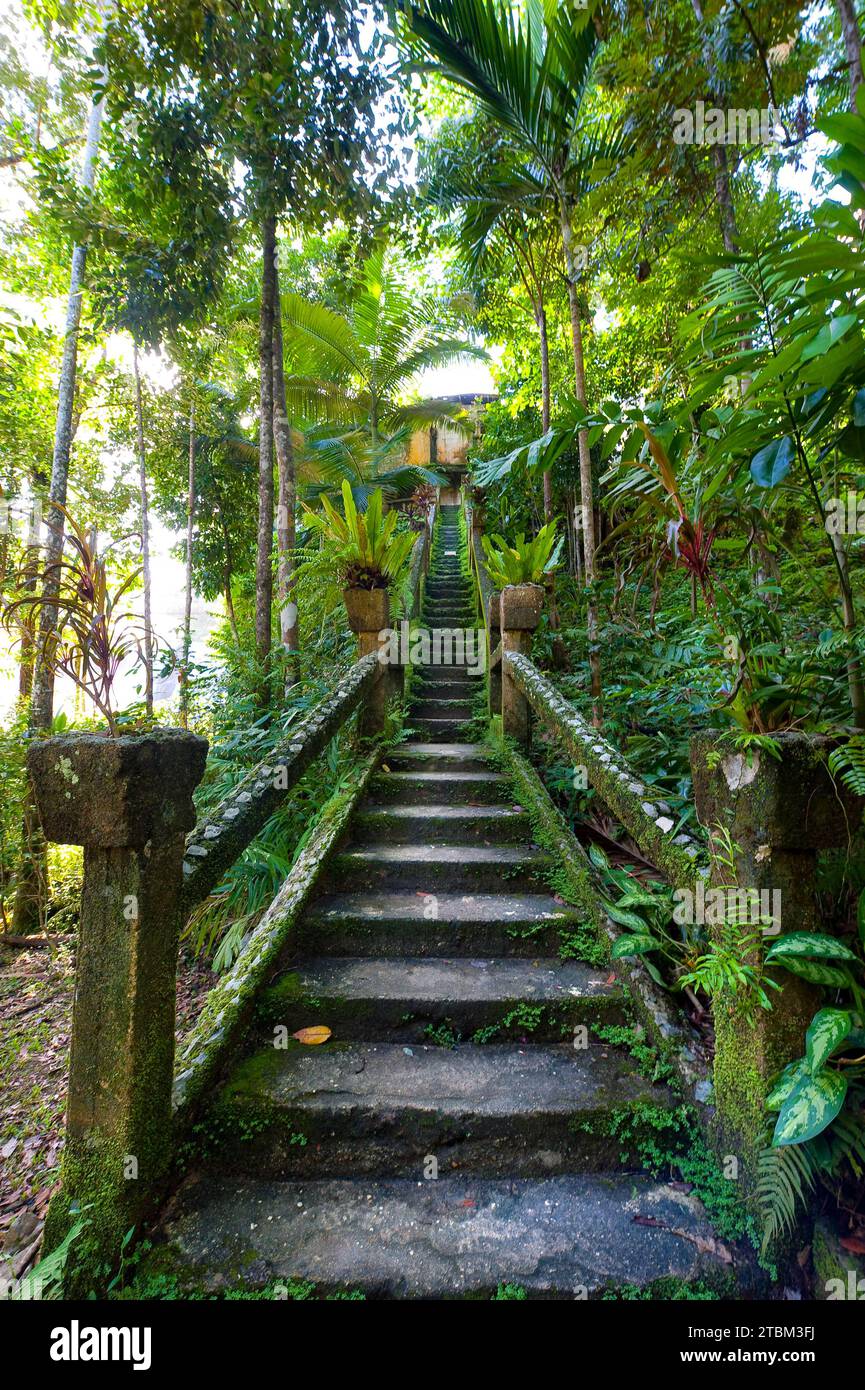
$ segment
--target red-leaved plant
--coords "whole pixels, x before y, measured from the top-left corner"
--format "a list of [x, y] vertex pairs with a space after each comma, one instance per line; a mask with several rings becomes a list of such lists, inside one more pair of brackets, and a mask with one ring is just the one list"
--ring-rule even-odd
[[104, 717], [113, 738], [119, 733], [114, 702], [114, 685], [120, 668], [134, 656], [134, 666], [145, 657], [143, 624], [135, 614], [127, 610], [123, 601], [142, 573], [139, 568], [128, 576], [113, 590], [109, 587], [106, 558], [113, 545], [100, 554], [94, 536], [81, 528], [65, 509], [57, 506], [67, 524], [66, 546], [70, 556], [47, 565], [34, 575], [31, 560], [19, 572], [19, 590], [26, 585], [28, 591], [8, 602], [2, 610], [2, 622], [8, 631], [24, 628], [35, 638], [34, 655], [37, 663], [43, 663], [53, 674], [63, 673], [89, 698]]

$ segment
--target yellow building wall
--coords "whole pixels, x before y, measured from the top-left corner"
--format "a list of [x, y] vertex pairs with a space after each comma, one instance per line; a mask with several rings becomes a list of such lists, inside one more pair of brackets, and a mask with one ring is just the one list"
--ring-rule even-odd
[[[467, 453], [471, 440], [462, 433], [448, 426], [440, 426], [438, 430], [437, 443], [437, 463], [443, 466], [458, 466], [465, 467]], [[415, 431], [410, 440], [407, 456], [407, 463], [412, 466], [430, 466], [430, 434], [428, 429]]]

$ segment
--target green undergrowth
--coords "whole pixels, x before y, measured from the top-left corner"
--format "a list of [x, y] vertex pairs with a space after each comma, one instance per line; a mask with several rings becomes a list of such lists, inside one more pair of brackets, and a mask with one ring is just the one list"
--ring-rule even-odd
[[643, 1102], [613, 1111], [608, 1122], [608, 1133], [621, 1143], [621, 1158], [624, 1163], [635, 1161], [655, 1177], [672, 1177], [690, 1186], [704, 1207], [717, 1235], [724, 1241], [748, 1241], [757, 1251], [761, 1246], [756, 1220], [739, 1191], [735, 1180], [724, 1175], [716, 1157], [707, 1145], [692, 1107], [682, 1103], [672, 1108]]
[[664, 1050], [653, 1046], [646, 1039], [644, 1029], [639, 1025], [634, 1024], [618, 1025], [593, 1024], [589, 1027], [600, 1042], [615, 1047], [626, 1049], [633, 1059], [640, 1074], [653, 1083], [663, 1083], [669, 1085], [675, 1083], [675, 1070], [669, 1057], [664, 1054]]
[[670, 1277], [657, 1280], [644, 1287], [628, 1284], [608, 1288], [601, 1295], [601, 1301], [719, 1301], [721, 1297], [719, 1292], [700, 1281], [693, 1282]]
[[[260, 1288], [254, 1288], [243, 1282], [240, 1274], [218, 1291], [203, 1288], [198, 1271], [187, 1267], [169, 1246], [155, 1246], [146, 1238], [139, 1242], [132, 1253], [121, 1261], [120, 1268], [108, 1291], [110, 1301], [225, 1301], [296, 1302], [307, 1301], [365, 1301], [365, 1294], [357, 1288], [324, 1292], [312, 1281], [298, 1278], [272, 1279]], [[254, 1257], [250, 1251], [250, 1263]]]

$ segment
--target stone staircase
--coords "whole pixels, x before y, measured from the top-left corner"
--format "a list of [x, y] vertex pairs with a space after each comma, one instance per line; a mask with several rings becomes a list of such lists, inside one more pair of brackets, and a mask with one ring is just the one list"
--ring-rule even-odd
[[[692, 1280], [721, 1271], [706, 1217], [692, 1195], [622, 1165], [621, 1142], [609, 1134], [612, 1113], [642, 1103], [661, 1108], [675, 1103], [665, 1088], [643, 1079], [629, 1054], [597, 1040], [575, 1047], [578, 1026], [622, 1022], [624, 1004], [613, 972], [559, 955], [563, 935], [580, 927], [579, 915], [548, 888], [549, 856], [532, 841], [531, 825], [481, 745], [464, 739], [477, 682], [464, 668], [433, 666], [415, 671], [410, 739], [389, 752], [352, 827], [352, 840], [333, 859], [299, 930], [298, 957], [259, 1002], [257, 1046], [236, 1066], [206, 1116], [203, 1161], [172, 1199], [160, 1232], [193, 1282], [210, 1289], [304, 1279], [324, 1292], [358, 1290], [372, 1297], [489, 1297], [506, 1284], [543, 1297], [582, 1298], [622, 1284], [645, 1286], [663, 1277]], [[475, 624], [469, 579], [463, 574], [456, 510], [444, 508], [425, 593], [425, 625]], [[333, 1030], [327, 1044], [274, 1046], [274, 1039], [318, 1023]]]

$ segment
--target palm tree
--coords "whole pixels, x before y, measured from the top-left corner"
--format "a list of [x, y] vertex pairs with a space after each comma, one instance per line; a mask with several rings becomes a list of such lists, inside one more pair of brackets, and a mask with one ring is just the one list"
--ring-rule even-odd
[[[576, 12], [569, 6], [546, 7], [532, 0], [523, 16], [507, 7], [499, 0], [426, 0], [406, 9], [406, 26], [416, 45], [437, 60], [440, 73], [475, 96], [480, 105], [539, 169], [559, 217], [569, 300], [576, 395], [581, 405], [586, 405], [585, 375], [575, 222], [578, 206], [626, 149], [621, 135], [586, 128], [583, 109], [599, 42], [588, 9]], [[587, 430], [578, 435], [586, 580], [591, 586], [595, 571], [595, 534], [591, 462]], [[597, 626], [594, 602], [591, 597], [586, 611], [596, 720], [600, 710], [600, 667], [596, 646]]]
[[485, 351], [442, 326], [440, 305], [432, 295], [418, 293], [397, 256], [380, 247], [364, 261], [358, 286], [346, 317], [292, 292], [282, 297], [282, 331], [287, 355], [296, 368], [286, 379], [286, 399], [289, 412], [295, 419], [356, 425], [366, 429], [373, 452], [405, 427], [418, 428], [446, 423], [461, 428], [461, 408], [441, 400], [401, 401], [416, 376], [425, 369], [472, 358], [486, 359]]
[[405, 457], [413, 429], [408, 423], [377, 443], [372, 442], [368, 431], [363, 427], [318, 426], [294, 435], [299, 472], [304, 482], [304, 493], [307, 500], [315, 500], [324, 495], [336, 500], [340, 499], [343, 480], [349, 482], [356, 506], [363, 511], [373, 490], [381, 490], [386, 500], [405, 499], [423, 484], [436, 487], [447, 481], [435, 470], [405, 463]]
[[[551, 391], [547, 312], [548, 297], [558, 271], [559, 233], [550, 215], [544, 187], [531, 168], [491, 129], [479, 130], [475, 121], [446, 125], [432, 153], [426, 188], [428, 200], [445, 211], [457, 213], [456, 233], [459, 256], [472, 280], [482, 284], [485, 276], [514, 268], [530, 302], [538, 333], [541, 382], [542, 429], [546, 435], [551, 423]], [[551, 471], [543, 473], [545, 520], [552, 520]]]

